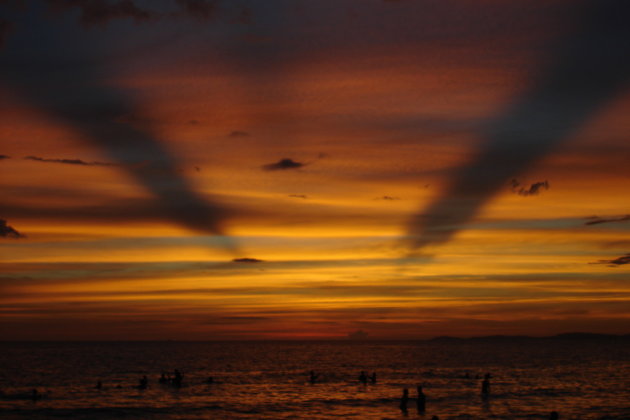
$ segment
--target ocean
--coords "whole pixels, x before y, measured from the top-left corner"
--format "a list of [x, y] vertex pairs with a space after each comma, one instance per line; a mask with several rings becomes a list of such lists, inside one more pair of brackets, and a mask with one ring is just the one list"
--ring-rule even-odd
[[[626, 339], [539, 339], [498, 338], [481, 340], [443, 340], [408, 342], [342, 341], [254, 342], [0, 342], [0, 418], [5, 419], [119, 419], [383, 419], [420, 418], [429, 420], [435, 415], [441, 419], [548, 419], [551, 411], [558, 411], [560, 419], [630, 419], [630, 341]], [[176, 368], [183, 374], [181, 387], [158, 383], [161, 372], [172, 375]], [[426, 396], [426, 412], [419, 413], [416, 406], [416, 385], [422, 385]], [[482, 399], [480, 393], [482, 376], [491, 373], [489, 398]], [[376, 383], [363, 384], [358, 379], [361, 371], [376, 373]], [[408, 388], [410, 397], [406, 414], [399, 407], [403, 388]], [[138, 389], [140, 378], [147, 375], [147, 389]], [[319, 376], [314, 384], [308, 381], [311, 369]], [[32, 399], [33, 388], [41, 398]], [[95, 388], [98, 381], [102, 383], [102, 389]], [[205, 383], [210, 375], [214, 383]]]

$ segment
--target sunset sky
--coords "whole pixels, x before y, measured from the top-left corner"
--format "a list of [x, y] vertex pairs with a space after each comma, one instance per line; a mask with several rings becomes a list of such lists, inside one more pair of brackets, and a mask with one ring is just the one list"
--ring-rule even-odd
[[548, 335], [565, 332], [630, 333], [630, 26], [630, 3], [624, 0], [329, 0], [26, 0], [0, 2], [0, 332], [3, 340], [147, 340], [292, 339], [343, 338], [360, 329], [378, 340], [504, 334]]

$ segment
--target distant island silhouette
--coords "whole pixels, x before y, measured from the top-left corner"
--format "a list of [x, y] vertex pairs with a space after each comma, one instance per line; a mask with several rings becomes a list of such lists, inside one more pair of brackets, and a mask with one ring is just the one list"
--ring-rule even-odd
[[556, 339], [571, 340], [615, 340], [620, 339], [625, 340], [630, 339], [630, 334], [608, 334], [579, 332], [571, 332], [567, 333], [563, 333], [550, 336], [504, 335], [477, 336], [471, 337], [440, 336], [421, 341], [440, 342], [471, 341], [477, 341], [528, 340], [552, 340]]

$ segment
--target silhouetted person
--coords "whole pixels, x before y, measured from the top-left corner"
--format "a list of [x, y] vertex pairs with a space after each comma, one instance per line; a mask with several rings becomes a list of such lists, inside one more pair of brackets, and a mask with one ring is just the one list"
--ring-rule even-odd
[[366, 384], [368, 379], [366, 374], [365, 371], [361, 371], [359, 378], [359, 381], [364, 384]]
[[95, 387], [95, 389], [100, 390], [101, 390], [103, 386], [102, 387], [102, 383], [99, 379], [99, 381], [97, 381], [97, 383]]
[[481, 390], [481, 394], [483, 398], [488, 398], [490, 394], [490, 383], [489, 378], [490, 380], [490, 374], [486, 373], [482, 382]]
[[148, 379], [146, 375], [143, 375], [139, 382], [138, 389], [146, 389], [148, 386]]
[[31, 397], [33, 401], [37, 401], [42, 398], [42, 396], [38, 391], [37, 389], [32, 389], [31, 393]]
[[416, 402], [417, 404], [417, 409], [419, 413], [424, 413], [425, 411], [426, 401], [426, 397], [424, 393], [423, 392], [422, 386], [418, 385], [420, 386], [417, 386], [417, 392], [418, 394]]
[[553, 411], [550, 413], [549, 420], [557, 420], [559, 419], [559, 415], [558, 412], [554, 411]]
[[210, 376], [206, 379], [205, 383], [208, 384], [213, 384], [214, 382], [214, 380], [212, 376]]
[[171, 384], [176, 388], [178, 388], [182, 386], [182, 381], [184, 380], [184, 376], [179, 370], [175, 369], [173, 372], [173, 376], [170, 380]]
[[372, 384], [376, 384], [377, 380], [376, 372], [373, 372], [371, 376], [370, 377], [370, 381]]
[[407, 406], [409, 398], [408, 391], [408, 389], [404, 387], [403, 392], [400, 402], [400, 407], [401, 411], [405, 414], [407, 414]]
[[159, 382], [160, 384], [164, 384], [169, 382], [169, 380], [164, 372], [162, 372], [160, 378], [159, 377]]
[[315, 384], [318, 378], [318, 376], [312, 369], [309, 374], [309, 383], [314, 384]]

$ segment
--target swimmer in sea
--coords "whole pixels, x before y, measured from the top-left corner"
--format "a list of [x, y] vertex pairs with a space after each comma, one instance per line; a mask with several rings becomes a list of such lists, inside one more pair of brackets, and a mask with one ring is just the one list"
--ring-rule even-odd
[[138, 389], [144, 390], [145, 389], [148, 387], [148, 379], [146, 375], [143, 375], [139, 382]]
[[426, 401], [426, 397], [424, 393], [423, 392], [422, 386], [418, 385], [417, 388], [417, 392], [418, 394], [416, 402], [417, 404], [417, 409], [418, 413], [424, 413], [425, 411]]
[[365, 372], [366, 371], [361, 371], [359, 378], [359, 381], [364, 384], [368, 383], [367, 382], [367, 376]]
[[489, 378], [490, 380], [490, 374], [486, 373], [482, 382], [481, 390], [481, 394], [484, 399], [489, 397], [490, 391], [490, 383]]
[[405, 388], [403, 390], [403, 394], [400, 401], [400, 407], [401, 411], [405, 414], [407, 413], [407, 404], [409, 399], [408, 390], [409, 389]]

